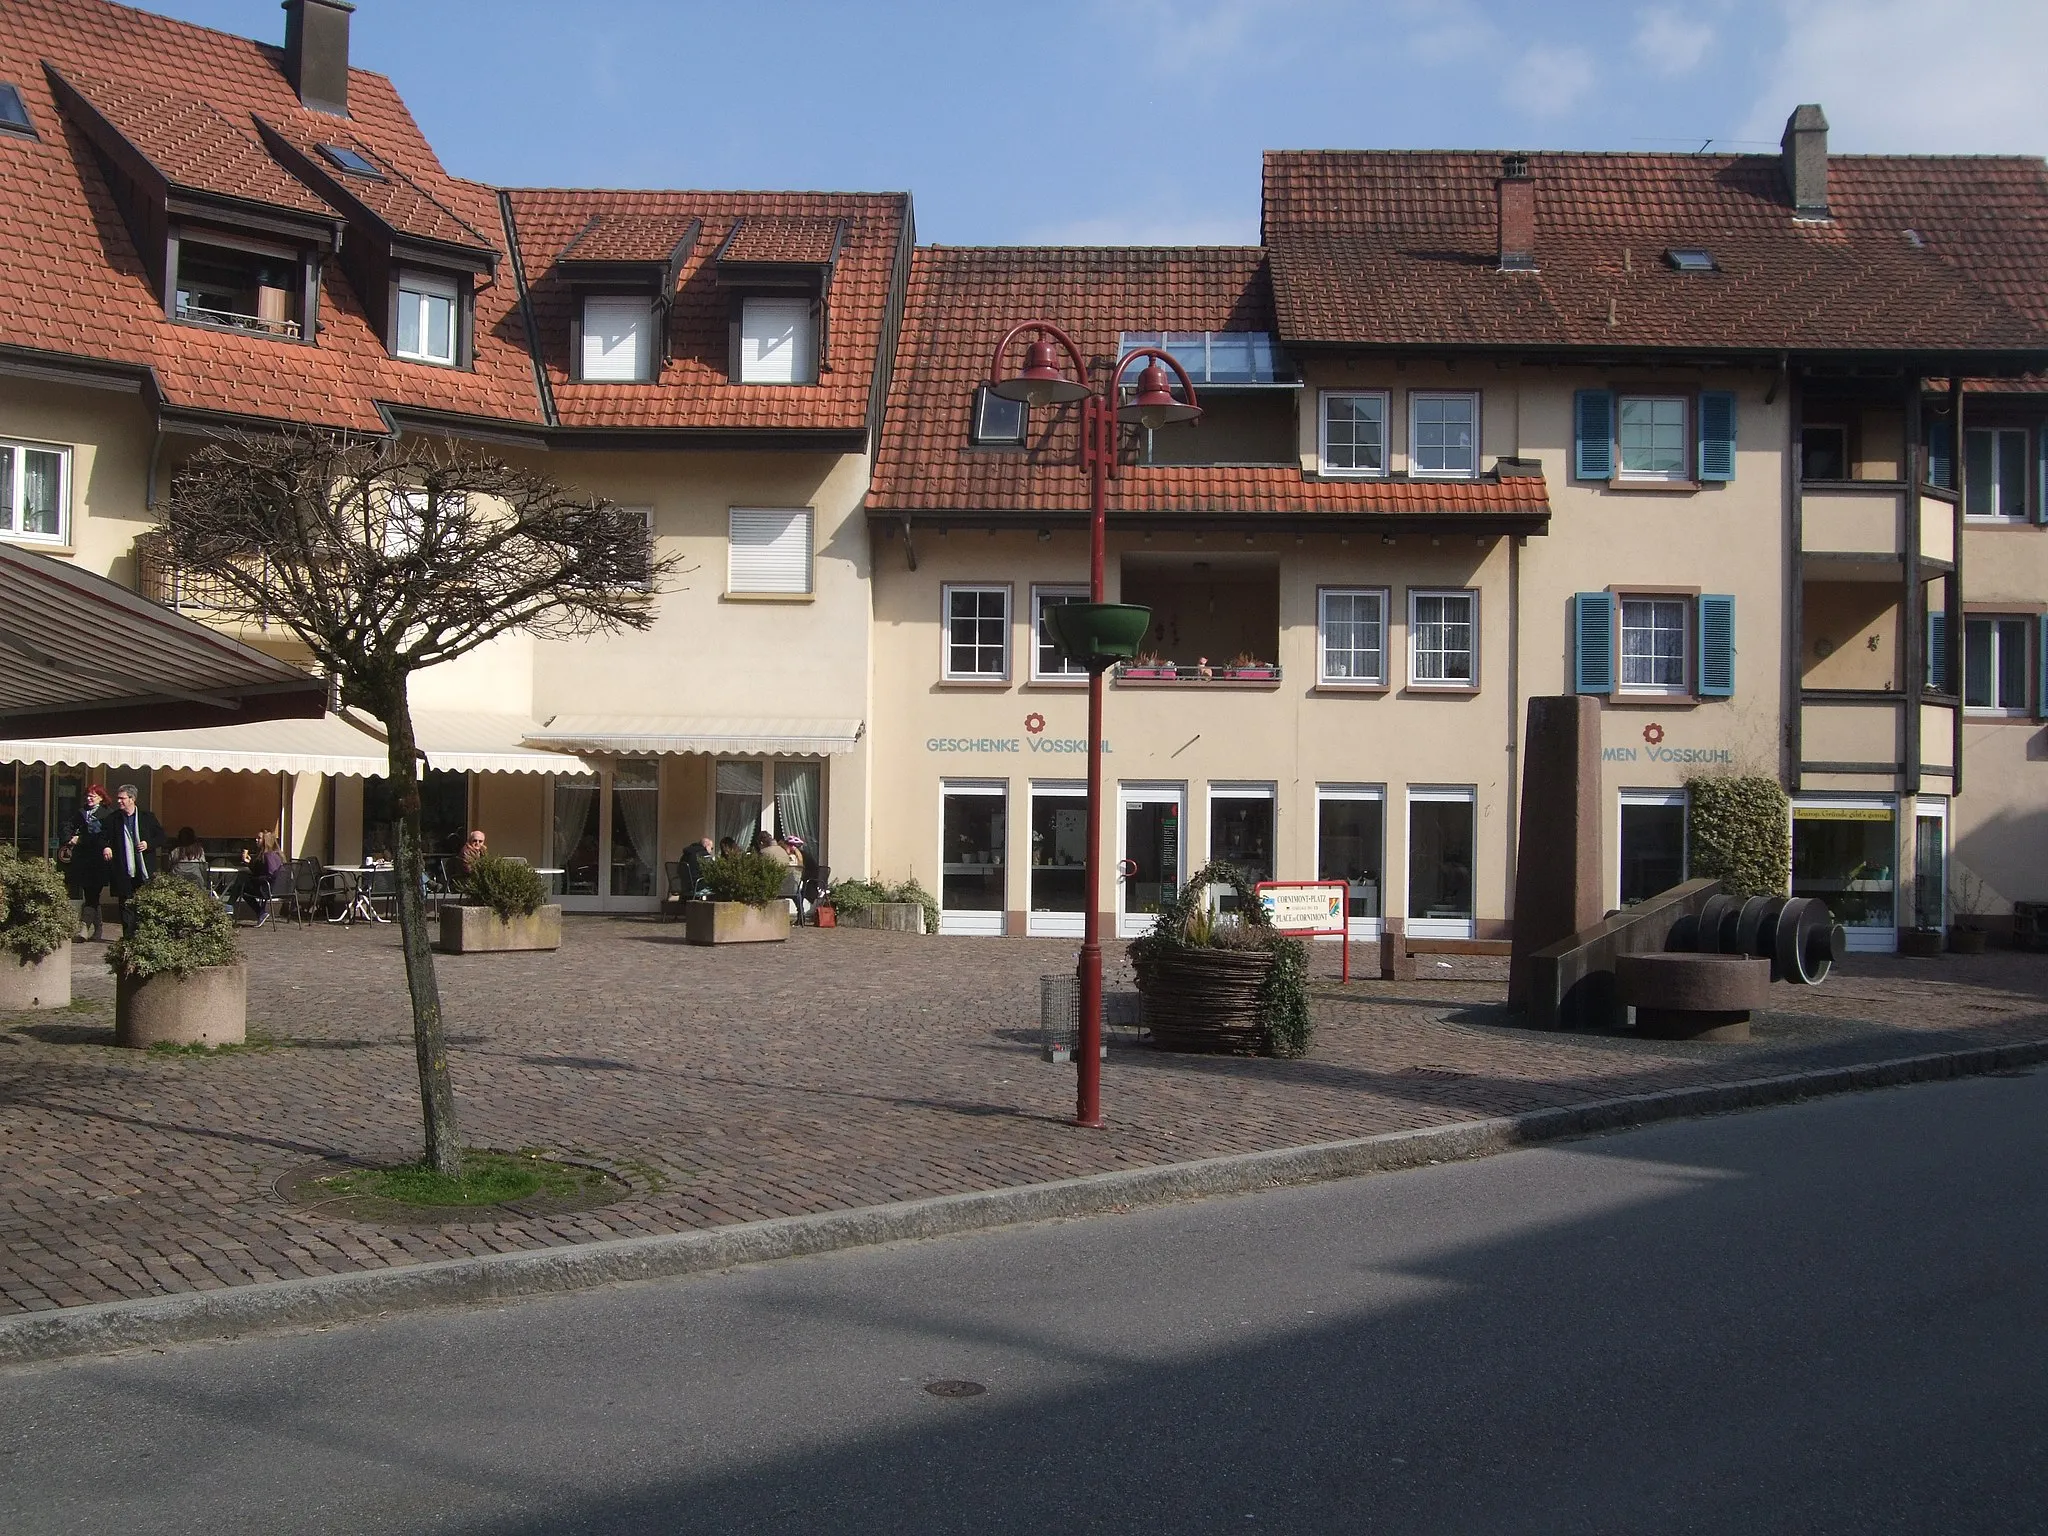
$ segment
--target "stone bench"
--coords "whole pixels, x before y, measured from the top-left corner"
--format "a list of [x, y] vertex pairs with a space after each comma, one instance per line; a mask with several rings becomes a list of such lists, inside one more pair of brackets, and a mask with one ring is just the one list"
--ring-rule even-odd
[[1653, 1038], [1743, 1042], [1751, 1038], [1750, 1013], [1765, 1006], [1771, 981], [1771, 961], [1739, 954], [1670, 952], [1625, 954], [1615, 957], [1616, 1001], [1635, 1007], [1637, 1033]]

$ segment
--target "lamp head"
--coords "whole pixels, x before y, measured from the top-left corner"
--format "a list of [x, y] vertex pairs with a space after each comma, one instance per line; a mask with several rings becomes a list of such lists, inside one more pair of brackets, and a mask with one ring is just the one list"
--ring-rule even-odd
[[1178, 400], [1173, 396], [1167, 370], [1156, 360], [1149, 360], [1139, 375], [1135, 397], [1117, 410], [1119, 420], [1140, 425], [1148, 429], [1171, 424], [1195, 421], [1201, 414], [1200, 407]]
[[1024, 369], [1020, 374], [992, 386], [993, 392], [1000, 397], [1036, 406], [1070, 403], [1085, 398], [1089, 392], [1086, 385], [1067, 378], [1059, 367], [1058, 353], [1050, 341], [1039, 339], [1029, 345]]

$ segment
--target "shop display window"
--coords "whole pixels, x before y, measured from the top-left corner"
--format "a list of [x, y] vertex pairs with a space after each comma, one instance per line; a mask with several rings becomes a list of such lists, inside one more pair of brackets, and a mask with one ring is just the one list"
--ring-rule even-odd
[[1792, 892], [1795, 897], [1817, 897], [1825, 902], [1837, 922], [1850, 929], [1881, 930], [1889, 941], [1895, 926], [1895, 863], [1897, 844], [1896, 814], [1891, 807], [1837, 803], [1808, 803], [1793, 808]]

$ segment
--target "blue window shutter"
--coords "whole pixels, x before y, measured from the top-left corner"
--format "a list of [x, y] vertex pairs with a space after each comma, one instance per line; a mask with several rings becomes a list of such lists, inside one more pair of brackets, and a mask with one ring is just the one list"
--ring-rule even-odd
[[1576, 393], [1574, 409], [1575, 435], [1574, 476], [1583, 480], [1607, 480], [1613, 475], [1613, 395], [1608, 390], [1581, 390]]
[[1607, 695], [1614, 687], [1614, 633], [1612, 596], [1604, 592], [1577, 593], [1574, 599], [1573, 645], [1575, 693]]
[[1943, 488], [1955, 489], [1954, 463], [1954, 437], [1952, 421], [1936, 418], [1929, 421], [1927, 483]]
[[1728, 698], [1733, 696], [1735, 675], [1734, 612], [1735, 598], [1731, 595], [1702, 595], [1698, 600], [1699, 640], [1699, 668], [1698, 695], [1703, 698]]
[[1950, 692], [1947, 668], [1946, 612], [1936, 610], [1928, 612], [1926, 635], [1927, 659], [1927, 688], [1944, 693]]
[[1726, 482], [1735, 479], [1736, 417], [1736, 396], [1731, 391], [1703, 391], [1698, 398], [1698, 479], [1703, 482]]
[[2035, 521], [2048, 525], [2048, 426], [2036, 427], [2037, 459], [2037, 471], [2034, 489]]

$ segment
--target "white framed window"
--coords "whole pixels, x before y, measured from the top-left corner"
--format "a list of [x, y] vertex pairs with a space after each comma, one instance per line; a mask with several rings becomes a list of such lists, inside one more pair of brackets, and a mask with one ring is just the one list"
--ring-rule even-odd
[[1088, 675], [1085, 668], [1065, 657], [1053, 643], [1045, 617], [1048, 608], [1074, 602], [1089, 601], [1089, 588], [1082, 586], [1033, 586], [1032, 591], [1033, 632], [1035, 639], [1033, 650], [1032, 677], [1033, 681], [1085, 681]]
[[1691, 602], [1677, 597], [1622, 597], [1618, 599], [1620, 634], [1620, 659], [1619, 692], [1681, 696], [1689, 689], [1689, 642]]
[[1010, 588], [1005, 585], [947, 585], [943, 589], [945, 632], [944, 679], [959, 681], [1007, 681], [1009, 674], [1009, 616]]
[[986, 384], [975, 391], [971, 442], [984, 446], [1022, 446], [1027, 442], [1028, 408], [1024, 401], [1011, 400], [997, 394]]
[[1391, 395], [1385, 391], [1329, 391], [1321, 393], [1319, 453], [1323, 474], [1357, 476], [1384, 476], [1388, 470], [1388, 440]]
[[1618, 477], [1623, 480], [1681, 482], [1692, 479], [1688, 400], [1683, 397], [1622, 395], [1618, 398], [1617, 437], [1619, 452]]
[[1472, 688], [1476, 686], [1477, 592], [1467, 590], [1455, 591], [1410, 590], [1409, 597], [1409, 685], [1422, 688]]
[[650, 591], [653, 587], [651, 568], [654, 558], [655, 532], [654, 511], [651, 507], [629, 506], [620, 506], [613, 509], [613, 515], [627, 523], [638, 521], [645, 527], [648, 568], [628, 584], [635, 590]]
[[1317, 784], [1317, 880], [1342, 881], [1347, 885], [1347, 917], [1352, 938], [1379, 938], [1381, 929], [1385, 888], [1385, 834], [1386, 792], [1384, 786]]
[[[1274, 879], [1277, 803], [1276, 786], [1270, 783], [1210, 783], [1208, 797], [1209, 861], [1233, 864], [1254, 884]], [[1234, 891], [1221, 882], [1212, 882], [1207, 891], [1210, 910], [1233, 913], [1239, 909]]]
[[1968, 617], [1964, 621], [1964, 708], [1974, 715], [2024, 716], [2030, 713], [2027, 669], [2029, 621], [2020, 617]]
[[583, 300], [580, 378], [592, 382], [642, 382], [652, 377], [654, 305], [642, 296], [589, 296]]
[[1000, 936], [1005, 932], [1008, 785], [1004, 781], [941, 781], [940, 868], [940, 934]]
[[1966, 461], [1965, 516], [1988, 521], [2019, 522], [2027, 518], [2028, 434], [2025, 429], [1999, 428], [1995, 429], [1968, 429], [1964, 432]]
[[816, 323], [813, 302], [807, 298], [747, 298], [742, 304], [739, 343], [738, 374], [741, 383], [808, 384], [816, 380]]
[[26, 442], [0, 440], [0, 537], [59, 545], [69, 540], [70, 448]]
[[1407, 795], [1408, 934], [1418, 937], [1468, 938], [1475, 937], [1476, 788], [1469, 786], [1410, 786]]
[[729, 513], [729, 546], [728, 593], [743, 594], [810, 595], [812, 588], [813, 513], [811, 509], [732, 507]]
[[1480, 396], [1475, 392], [1417, 392], [1409, 396], [1409, 465], [1412, 476], [1472, 478], [1478, 473]]
[[402, 359], [452, 366], [457, 362], [459, 297], [456, 282], [447, 278], [408, 270], [399, 276], [395, 354]]
[[1319, 682], [1330, 686], [1384, 686], [1387, 681], [1387, 591], [1380, 589], [1323, 588], [1319, 590]]

